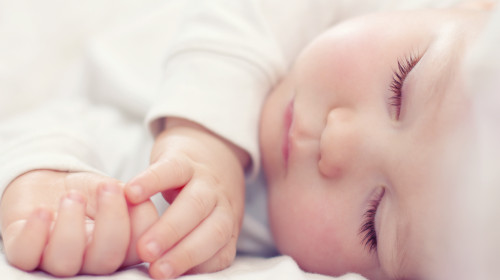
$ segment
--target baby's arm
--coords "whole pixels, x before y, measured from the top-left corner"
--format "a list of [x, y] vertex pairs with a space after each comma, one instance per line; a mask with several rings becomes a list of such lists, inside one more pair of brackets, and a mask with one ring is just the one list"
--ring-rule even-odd
[[21, 175], [8, 186], [1, 200], [0, 209], [1, 228], [6, 257], [11, 264], [23, 270], [30, 271], [38, 268], [56, 276], [72, 276], [79, 273], [88, 274], [107, 274], [113, 272], [122, 266], [139, 263], [135, 248], [136, 239], [157, 219], [156, 210], [150, 201], [133, 207], [128, 206], [122, 191], [122, 184], [114, 179], [88, 172], [71, 173], [48, 170], [35, 170]]
[[140, 258], [151, 263], [150, 274], [155, 278], [169, 278], [176, 277], [186, 272], [208, 272], [223, 269], [232, 263], [236, 252], [236, 243], [242, 220], [244, 204], [244, 167], [248, 162], [248, 154], [200, 126], [182, 119], [169, 119], [166, 128], [157, 138], [152, 153], [150, 167], [126, 185], [126, 193], [129, 200], [135, 203], [143, 202], [155, 193], [160, 192], [172, 204], [154, 226], [147, 230], [138, 242], [138, 250]]

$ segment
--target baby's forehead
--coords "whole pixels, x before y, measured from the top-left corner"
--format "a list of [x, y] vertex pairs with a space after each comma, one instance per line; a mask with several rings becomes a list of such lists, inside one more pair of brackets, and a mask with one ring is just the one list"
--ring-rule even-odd
[[[344, 58], [362, 55], [369, 58], [365, 63], [371, 63], [377, 60], [410, 54], [423, 55], [431, 47], [443, 53], [443, 57], [437, 58], [442, 61], [452, 59], [463, 62], [463, 57], [474, 50], [468, 47], [475, 42], [476, 36], [483, 28], [481, 21], [477, 15], [473, 17], [447, 10], [439, 11], [419, 10], [421, 11], [378, 13], [360, 16], [334, 25], [318, 36], [304, 49], [295, 62], [294, 67], [302, 67], [320, 62], [329, 63], [334, 54], [341, 52]], [[500, 46], [498, 33], [495, 33], [495, 44], [487, 43], [482, 46]], [[463, 64], [459, 68], [471, 68], [470, 64]], [[497, 61], [499, 56], [492, 50], [489, 54], [494, 53]], [[482, 61], [489, 61], [483, 56]], [[377, 57], [369, 56], [376, 53]], [[398, 19], [402, 21], [395, 24]], [[485, 52], [481, 51], [477, 52], [481, 54]], [[494, 65], [500, 65], [499, 61]]]

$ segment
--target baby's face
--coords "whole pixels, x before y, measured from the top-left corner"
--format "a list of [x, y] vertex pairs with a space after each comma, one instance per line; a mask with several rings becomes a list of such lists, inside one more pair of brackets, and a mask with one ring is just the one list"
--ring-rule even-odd
[[314, 41], [299, 57], [291, 72], [270, 95], [263, 110], [260, 139], [264, 165], [269, 187], [270, 222], [275, 240], [282, 253], [292, 255], [305, 270], [332, 275], [358, 271], [371, 279], [402, 278], [425, 278], [431, 266], [445, 256], [451, 229], [453, 189], [462, 183], [454, 173], [462, 173], [468, 155], [464, 149], [471, 141], [470, 101], [464, 91], [461, 67], [466, 50], [482, 26], [485, 12], [456, 9], [378, 14], [358, 18], [336, 26]]

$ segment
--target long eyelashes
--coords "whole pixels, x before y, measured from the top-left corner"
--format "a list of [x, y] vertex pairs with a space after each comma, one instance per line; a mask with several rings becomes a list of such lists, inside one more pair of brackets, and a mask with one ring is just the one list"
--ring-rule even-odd
[[392, 94], [388, 102], [394, 110], [394, 116], [397, 121], [400, 117], [402, 100], [404, 96], [402, 90], [406, 77], [419, 61], [422, 56], [412, 54], [410, 55], [398, 60], [398, 67], [393, 72], [393, 77], [392, 81], [390, 85], [390, 90]]
[[369, 209], [363, 214], [364, 222], [360, 228], [359, 233], [362, 237], [362, 244], [367, 248], [369, 252], [377, 251], [377, 236], [375, 228], [375, 218], [379, 204], [384, 194], [384, 190], [382, 190], [380, 194], [374, 199], [370, 201]]
[[365, 248], [368, 248], [369, 253], [377, 249], [377, 238], [375, 228], [375, 223], [374, 223], [376, 211], [376, 207], [371, 207], [364, 215], [365, 222], [363, 224], [360, 231], [360, 234], [363, 235], [362, 244], [364, 244]]

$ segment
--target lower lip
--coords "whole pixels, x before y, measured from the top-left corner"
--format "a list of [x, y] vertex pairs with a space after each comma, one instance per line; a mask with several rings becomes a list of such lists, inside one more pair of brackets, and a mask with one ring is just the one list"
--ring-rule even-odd
[[292, 124], [293, 118], [293, 99], [288, 105], [285, 111], [284, 118], [284, 132], [283, 139], [282, 152], [285, 164], [286, 165], [288, 164], [288, 160], [290, 152], [290, 129]]

